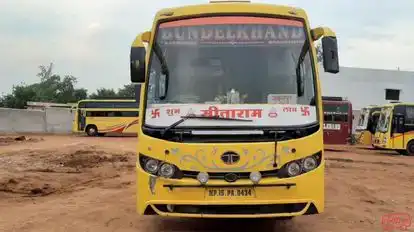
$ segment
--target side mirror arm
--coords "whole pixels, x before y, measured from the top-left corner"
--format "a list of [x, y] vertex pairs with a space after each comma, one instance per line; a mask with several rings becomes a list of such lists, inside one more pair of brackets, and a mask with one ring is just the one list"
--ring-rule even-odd
[[311, 30], [311, 37], [314, 42], [318, 40], [322, 37], [324, 36], [327, 37], [336, 37], [336, 36], [335, 32], [330, 29], [331, 28], [325, 27], [318, 27]]

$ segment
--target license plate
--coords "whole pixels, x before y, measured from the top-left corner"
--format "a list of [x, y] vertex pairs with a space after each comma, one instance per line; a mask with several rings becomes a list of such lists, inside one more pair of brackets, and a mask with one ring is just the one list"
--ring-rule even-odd
[[245, 197], [250, 198], [250, 197], [254, 197], [255, 193], [254, 194], [254, 189], [250, 188], [210, 188], [206, 190], [207, 192], [207, 196], [210, 197], [225, 197], [229, 198], [236, 197], [241, 197], [241, 198]]

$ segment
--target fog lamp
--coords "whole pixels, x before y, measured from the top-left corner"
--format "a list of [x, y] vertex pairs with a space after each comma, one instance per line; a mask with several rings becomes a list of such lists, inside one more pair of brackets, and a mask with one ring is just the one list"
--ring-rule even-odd
[[208, 182], [209, 178], [209, 177], [208, 173], [202, 172], [200, 172], [197, 176], [197, 180], [202, 184], [206, 184]]
[[250, 180], [255, 184], [259, 183], [259, 181], [260, 181], [262, 177], [260, 172], [251, 172], [249, 178], [250, 176]]

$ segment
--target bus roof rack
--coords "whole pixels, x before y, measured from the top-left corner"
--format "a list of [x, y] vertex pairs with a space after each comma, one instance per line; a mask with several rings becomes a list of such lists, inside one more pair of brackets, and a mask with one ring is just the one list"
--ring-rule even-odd
[[342, 97], [332, 96], [322, 96], [322, 100], [335, 101], [343, 101], [344, 99]]

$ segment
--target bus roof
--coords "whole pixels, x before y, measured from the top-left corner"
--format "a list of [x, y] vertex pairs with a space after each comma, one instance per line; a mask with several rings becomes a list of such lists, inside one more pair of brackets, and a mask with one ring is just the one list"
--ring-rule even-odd
[[134, 102], [137, 100], [133, 99], [84, 99], [79, 101], [78, 100], [78, 104], [82, 102]]
[[392, 107], [399, 106], [414, 106], [414, 103], [409, 103], [399, 102], [397, 103], [389, 103], [381, 105], [379, 105], [372, 107], [366, 107], [364, 108], [373, 109], [373, 108], [377, 110], [374, 111], [379, 111], [376, 109], [380, 109], [379, 110], [386, 107], [388, 108], [389, 107], [394, 108]]
[[385, 106], [386, 105], [369, 105], [365, 107], [360, 108], [362, 109], [360, 110], [364, 110], [365, 109], [366, 110], [379, 109]]
[[399, 102], [397, 103], [393, 103], [385, 104], [384, 106], [388, 107], [401, 106], [414, 106], [414, 103], [409, 103]]
[[239, 2], [233, 2], [229, 1], [227, 2], [214, 2], [202, 4], [188, 5], [179, 7], [169, 8], [165, 8], [160, 10], [156, 13], [155, 20], [161, 20], [177, 18], [182, 18], [188, 16], [201, 15], [205, 14], [226, 13], [243, 13], [247, 15], [254, 13], [273, 15], [289, 16], [291, 17], [293, 16], [307, 19], [307, 15], [303, 9], [295, 7], [278, 5], [272, 4], [261, 3]]
[[369, 109], [373, 108], [380, 107], [380, 105], [369, 105], [365, 107], [362, 107], [362, 109]]
[[348, 100], [337, 101], [333, 100], [323, 100], [322, 102], [327, 104], [330, 105], [352, 105], [352, 103]]

